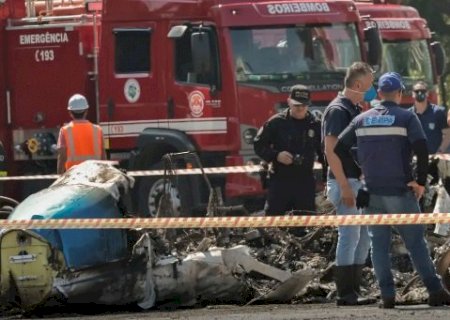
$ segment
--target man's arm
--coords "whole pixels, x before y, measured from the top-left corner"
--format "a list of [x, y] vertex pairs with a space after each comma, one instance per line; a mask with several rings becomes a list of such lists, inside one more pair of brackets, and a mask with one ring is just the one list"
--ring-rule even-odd
[[328, 165], [341, 189], [341, 197], [343, 202], [346, 206], [353, 207], [355, 206], [355, 201], [352, 189], [345, 175], [341, 160], [339, 158], [334, 151], [339, 135], [345, 128], [348, 123], [348, 117], [343, 110], [331, 109], [326, 115], [323, 121], [324, 129], [323, 131], [325, 135], [324, 140], [324, 151]]
[[448, 114], [446, 119], [445, 110], [442, 108], [438, 114], [439, 118], [438, 117], [439, 127], [442, 128], [442, 142], [440, 146], [439, 147], [438, 152], [446, 152], [446, 151], [450, 144], [450, 130], [447, 123], [448, 119]]
[[425, 185], [427, 180], [428, 170], [428, 158], [429, 154], [426, 142], [426, 137], [418, 117], [414, 114], [410, 120], [408, 124], [407, 131], [409, 141], [411, 144], [412, 149], [417, 158], [417, 170], [416, 168], [417, 179], [410, 182], [408, 184], [413, 190], [415, 194], [417, 199], [420, 199], [423, 195], [425, 189]]
[[349, 207], [353, 207], [356, 205], [355, 198], [353, 191], [345, 175], [344, 170], [342, 164], [342, 159], [349, 156], [352, 145], [356, 142], [356, 136], [355, 136], [353, 123], [351, 123], [342, 133], [339, 138], [333, 137], [328, 136], [328, 147], [327, 144], [327, 140], [325, 140], [326, 143], [325, 148], [328, 160], [328, 154], [331, 156], [331, 161], [329, 160], [330, 167], [338, 182], [341, 188], [342, 200], [345, 205]]
[[438, 152], [445, 153], [448, 148], [450, 145], [450, 128], [444, 128], [442, 131], [443, 137], [442, 142], [438, 150]]
[[428, 168], [428, 150], [425, 138], [415, 141], [412, 145], [413, 151], [417, 158], [417, 170], [416, 168], [417, 179], [410, 182], [407, 185], [412, 188], [415, 195], [418, 200], [422, 197], [425, 191], [425, 185], [427, 180]]
[[65, 137], [63, 133], [63, 128], [61, 128], [59, 132], [56, 150], [57, 150], [57, 174], [61, 174], [65, 172], [65, 163], [67, 160], [67, 154]]
[[271, 138], [273, 134], [273, 130], [272, 126], [270, 122], [266, 122], [263, 127], [260, 128], [254, 140], [254, 150], [257, 155], [264, 160], [269, 163], [273, 161], [277, 158], [279, 151], [274, 148], [272, 138]]
[[57, 149], [58, 154], [57, 155], [57, 174], [63, 174], [65, 171], [65, 163], [67, 159], [66, 150], [66, 148], [64, 147]]
[[334, 150], [338, 140], [336, 136], [325, 136], [325, 153], [328, 164], [335, 177], [335, 178], [339, 185], [341, 190], [341, 195], [342, 201], [346, 206], [350, 207], [354, 207], [356, 204], [354, 195], [351, 187], [345, 175], [340, 158], [335, 154]]
[[318, 158], [318, 162], [321, 163], [322, 167], [322, 182], [326, 182], [327, 176], [327, 164], [325, 160], [324, 150], [322, 149], [322, 145], [321, 140], [322, 142], [321, 133], [321, 128], [320, 123], [317, 123], [317, 126], [315, 126], [315, 138], [316, 136], [315, 142], [314, 149], [315, 147], [315, 152]]

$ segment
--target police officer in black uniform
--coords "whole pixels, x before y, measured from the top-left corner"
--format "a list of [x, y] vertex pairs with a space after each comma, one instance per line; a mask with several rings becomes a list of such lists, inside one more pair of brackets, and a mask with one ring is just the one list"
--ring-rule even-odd
[[310, 103], [310, 91], [304, 85], [296, 85], [291, 88], [290, 96], [287, 101], [289, 108], [271, 117], [260, 129], [254, 141], [254, 149], [257, 155], [270, 164], [271, 170], [270, 178], [268, 182], [268, 196], [265, 210], [267, 215], [281, 215], [290, 210], [302, 211], [307, 214], [315, 211], [315, 179], [313, 173], [313, 166], [317, 155], [320, 162], [323, 162], [320, 133], [320, 122], [307, 110]]

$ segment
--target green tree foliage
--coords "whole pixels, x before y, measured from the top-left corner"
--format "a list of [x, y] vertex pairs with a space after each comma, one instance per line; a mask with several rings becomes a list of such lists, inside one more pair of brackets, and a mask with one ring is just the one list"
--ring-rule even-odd
[[441, 80], [445, 83], [440, 88], [446, 91], [446, 105], [450, 107], [450, 93], [448, 89], [450, 86], [450, 13], [450, 0], [403, 0], [402, 3], [416, 8], [419, 12], [421, 16], [427, 20], [429, 27], [434, 34], [434, 39], [441, 42], [447, 54], [447, 64], [446, 73]]
[[449, 22], [450, 12], [450, 0], [403, 0], [404, 4], [412, 6], [416, 8], [419, 12], [422, 17], [426, 19], [431, 30], [435, 32], [436, 38], [441, 41], [450, 42], [450, 26]]

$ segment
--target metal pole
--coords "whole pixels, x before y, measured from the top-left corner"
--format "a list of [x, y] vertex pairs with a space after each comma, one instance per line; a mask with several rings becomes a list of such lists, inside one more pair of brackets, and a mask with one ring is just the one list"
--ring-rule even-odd
[[98, 55], [99, 49], [97, 23], [97, 12], [95, 12], [94, 15], [93, 19], [94, 37], [94, 62], [95, 92], [96, 114], [96, 122], [99, 123], [100, 121], [100, 112], [99, 93], [99, 89], [98, 68]]

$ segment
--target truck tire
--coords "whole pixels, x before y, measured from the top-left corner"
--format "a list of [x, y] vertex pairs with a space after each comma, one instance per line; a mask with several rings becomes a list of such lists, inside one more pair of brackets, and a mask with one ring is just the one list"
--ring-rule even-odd
[[19, 202], [11, 198], [0, 196], [0, 219], [7, 219], [14, 209], [19, 203]]
[[[138, 207], [138, 215], [145, 217], [156, 217], [160, 201], [163, 195], [164, 187], [164, 176], [148, 176], [140, 179], [137, 191]], [[171, 216], [188, 216], [190, 215], [193, 202], [190, 184], [188, 176], [178, 176], [173, 179], [176, 183], [167, 182], [170, 184], [170, 197], [172, 205], [171, 209], [160, 213], [160, 216], [164, 217]], [[163, 169], [163, 164], [160, 162], [148, 169], [151, 170], [159, 170]]]

